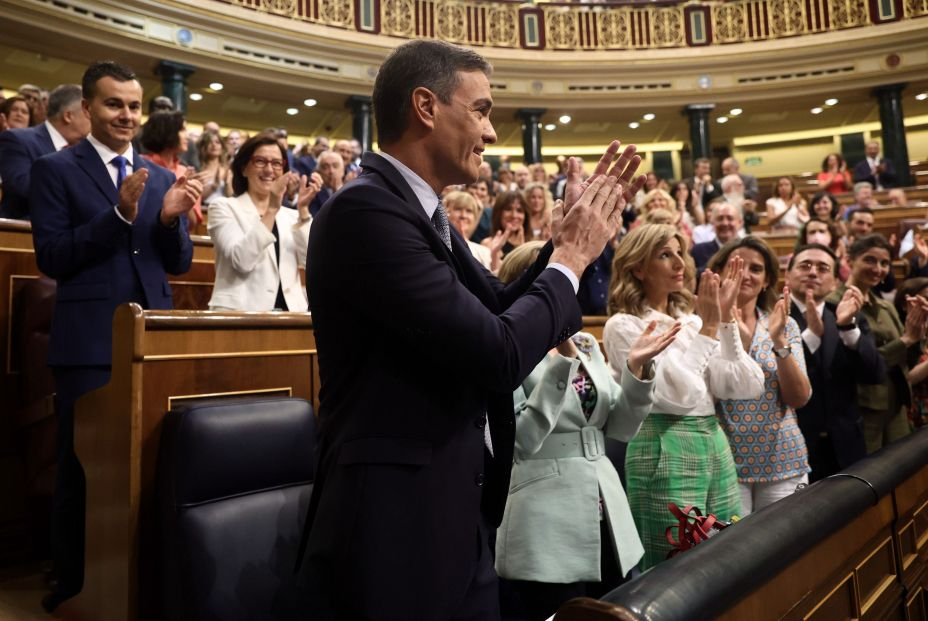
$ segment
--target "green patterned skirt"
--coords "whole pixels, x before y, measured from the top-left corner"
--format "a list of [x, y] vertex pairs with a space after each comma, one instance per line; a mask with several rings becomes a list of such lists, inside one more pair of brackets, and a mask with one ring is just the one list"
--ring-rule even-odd
[[680, 416], [652, 413], [647, 417], [638, 433], [629, 444], [626, 457], [626, 475], [628, 500], [645, 552], [640, 566], [643, 571], [663, 561], [671, 549], [665, 535], [666, 528], [677, 523], [668, 509], [668, 503], [673, 502], [680, 506], [695, 505], [705, 514], [710, 513], [726, 522], [741, 512], [737, 473], [728, 441], [715, 416]]

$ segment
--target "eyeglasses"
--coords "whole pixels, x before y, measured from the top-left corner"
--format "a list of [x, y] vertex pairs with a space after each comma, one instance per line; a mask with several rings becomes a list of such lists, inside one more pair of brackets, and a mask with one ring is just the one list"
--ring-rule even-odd
[[253, 157], [250, 161], [257, 169], [264, 169], [269, 165], [276, 170], [283, 170], [284, 165], [284, 161], [281, 159], [269, 160], [262, 157]]
[[833, 266], [825, 263], [814, 263], [810, 261], [805, 261], [801, 263], [798, 263], [795, 267], [799, 272], [808, 273], [814, 270], [821, 275], [828, 274], [833, 272]]

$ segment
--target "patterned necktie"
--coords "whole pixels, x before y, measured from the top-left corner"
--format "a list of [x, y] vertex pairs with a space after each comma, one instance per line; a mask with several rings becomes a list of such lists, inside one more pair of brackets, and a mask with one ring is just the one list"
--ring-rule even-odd
[[447, 248], [451, 251], [451, 246], [449, 224], [446, 212], [441, 201], [439, 200], [437, 207], [432, 217], [432, 223]]
[[125, 157], [118, 155], [110, 161], [117, 166], [118, 171], [117, 173], [116, 186], [117, 192], [120, 188], [126, 176], [126, 167], [127, 161]]

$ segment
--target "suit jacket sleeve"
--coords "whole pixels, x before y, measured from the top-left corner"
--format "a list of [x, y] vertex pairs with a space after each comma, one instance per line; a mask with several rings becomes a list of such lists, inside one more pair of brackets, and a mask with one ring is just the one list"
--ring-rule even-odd
[[192, 263], [193, 246], [188, 233], [188, 225], [186, 215], [181, 215], [173, 227], [166, 227], [161, 224], [160, 209], [153, 230], [153, 237], [154, 245], [160, 252], [162, 259], [162, 263], [166, 272], [173, 275], [180, 275], [189, 271]]
[[30, 171], [32, 164], [32, 160], [25, 145], [20, 138], [10, 131], [0, 132], [0, 175], [3, 181], [3, 192], [12, 194], [26, 198], [30, 190]]
[[69, 194], [60, 170], [61, 164], [53, 157], [45, 157], [36, 161], [32, 168], [29, 197], [33, 216], [33, 236], [38, 266], [43, 273], [55, 279], [66, 279], [91, 265], [106, 259], [114, 253], [117, 241], [130, 227], [116, 215], [113, 206], [104, 207], [93, 217], [85, 222], [73, 225], [68, 202], [80, 199]]
[[582, 317], [570, 280], [556, 270], [545, 270], [520, 297], [504, 309], [490, 309], [460, 282], [452, 266], [435, 254], [425, 233], [429, 222], [389, 190], [371, 185], [358, 184], [342, 189], [337, 210], [331, 210], [325, 237], [317, 240], [324, 245], [319, 255], [325, 262], [312, 268], [329, 273], [333, 296], [345, 298], [346, 308], [363, 308], [362, 315], [382, 325], [386, 334], [394, 335], [423, 356], [424, 364], [446, 364], [448, 352], [454, 352], [458, 363], [471, 370], [469, 380], [490, 391], [511, 393], [553, 346], [580, 328]]
[[[856, 371], [856, 381], [861, 384], [876, 385], [884, 383], [886, 378], [886, 365], [876, 346], [875, 341], [868, 323], [862, 314], [858, 314], [857, 321], [861, 333], [859, 338], [856, 352], [858, 360]], [[843, 342], [838, 346], [844, 348]]]
[[209, 210], [208, 231], [214, 243], [215, 251], [228, 261], [235, 271], [244, 274], [251, 272], [260, 260], [264, 258], [268, 247], [274, 244], [274, 235], [257, 217], [253, 218], [253, 226], [245, 231], [233, 211], [233, 204], [239, 199], [235, 198], [225, 198], [212, 202]]

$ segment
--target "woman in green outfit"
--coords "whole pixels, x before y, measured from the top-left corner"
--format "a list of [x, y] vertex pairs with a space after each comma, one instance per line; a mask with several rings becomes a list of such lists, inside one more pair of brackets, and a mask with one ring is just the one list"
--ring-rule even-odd
[[730, 446], [716, 416], [715, 404], [718, 399], [757, 399], [765, 388], [761, 367], [744, 351], [733, 312], [743, 275], [743, 260], [733, 257], [721, 278], [708, 269], [702, 276], [696, 300], [690, 289], [695, 268], [681, 234], [671, 225], [645, 224], [631, 231], [620, 243], [614, 257], [609, 306], [614, 314], [604, 326], [604, 343], [614, 377], [623, 381], [632, 346], [653, 321], [658, 335], [680, 324], [676, 340], [654, 359], [654, 388], [652, 412], [629, 444], [626, 459], [627, 496], [645, 552], [641, 566], [644, 570], [662, 561], [671, 548], [665, 537], [665, 528], [675, 521], [667, 507], [670, 501], [682, 507], [691, 504], [726, 521], [741, 512], [737, 476]]
[[917, 360], [919, 345], [925, 333], [926, 318], [925, 302], [913, 296], [907, 300], [908, 311], [904, 325], [893, 304], [885, 300], [874, 290], [887, 276], [891, 267], [892, 247], [881, 234], [871, 234], [857, 239], [850, 247], [851, 275], [847, 283], [842, 285], [827, 299], [838, 303], [849, 285], [856, 286], [864, 295], [865, 303], [861, 310], [871, 329], [880, 353], [886, 362], [887, 378], [883, 384], [857, 386], [857, 397], [862, 415], [864, 436], [868, 452], [873, 452], [910, 432], [906, 411], [911, 402], [911, 388], [906, 378], [909, 371], [909, 357], [913, 356]]

